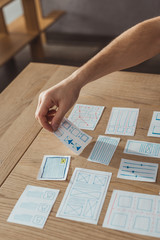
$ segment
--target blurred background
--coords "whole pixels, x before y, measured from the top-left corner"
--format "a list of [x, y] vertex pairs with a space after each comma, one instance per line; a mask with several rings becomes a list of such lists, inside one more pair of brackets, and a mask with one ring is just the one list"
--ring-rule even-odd
[[[5, 88], [31, 61], [55, 64], [59, 64], [77, 66], [79, 67], [87, 61], [117, 36], [129, 28], [142, 21], [154, 17], [159, 16], [160, 10], [160, 0], [83, 0], [40, 0], [43, 17], [47, 16], [52, 10], [61, 10], [65, 13], [45, 31], [44, 52], [44, 57], [40, 59], [33, 58], [30, 51], [30, 47], [28, 44], [19, 51], [11, 58], [6, 62], [0, 66], [0, 92], [2, 92]], [[14, 0], [3, 8], [6, 23], [11, 24], [14, 20], [23, 15], [23, 9], [21, 0]], [[126, 70], [147, 73], [151, 73], [160, 74], [160, 57], [159, 55], [139, 65]]]

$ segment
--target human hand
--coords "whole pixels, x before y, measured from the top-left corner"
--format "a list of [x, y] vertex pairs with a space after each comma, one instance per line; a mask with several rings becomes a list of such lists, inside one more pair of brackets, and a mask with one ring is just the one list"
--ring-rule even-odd
[[65, 79], [65, 80], [43, 92], [40, 94], [37, 107], [35, 114], [35, 118], [38, 120], [42, 127], [43, 127], [49, 131], [52, 132], [57, 130], [59, 126], [67, 111], [73, 106], [77, 99], [79, 95], [80, 89], [76, 84], [68, 79]]

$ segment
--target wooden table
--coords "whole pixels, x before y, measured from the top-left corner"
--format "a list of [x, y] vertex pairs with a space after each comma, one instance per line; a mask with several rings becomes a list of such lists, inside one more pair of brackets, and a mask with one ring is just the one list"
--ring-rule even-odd
[[[0, 239], [6, 240], [10, 239], [15, 240], [33, 239], [37, 240], [46, 239], [60, 239], [67, 240], [90, 239], [95, 240], [100, 239], [111, 239], [115, 240], [134, 239], [153, 239], [149, 237], [102, 228], [103, 221], [110, 199], [113, 189], [159, 195], [160, 173], [159, 171], [156, 183], [149, 183], [119, 179], [117, 178], [117, 174], [121, 158], [126, 158], [148, 162], [159, 163], [159, 159], [149, 158], [124, 154], [123, 152], [127, 139], [143, 140], [160, 143], [160, 139], [156, 138], [146, 137], [152, 116], [154, 110], [160, 111], [160, 76], [158, 75], [123, 72], [118, 72], [111, 74], [85, 86], [82, 90], [77, 103], [107, 106], [98, 125], [94, 131], [85, 131], [94, 138], [81, 155], [77, 156], [66, 147], [52, 134], [41, 128], [34, 117], [38, 96], [41, 91], [53, 85], [66, 77], [76, 69], [75, 67], [57, 66], [46, 64], [30, 64], [0, 96], [0, 124], [1, 128], [0, 137], [0, 219]], [[92, 169], [111, 172], [113, 173], [107, 194], [97, 226], [85, 223], [81, 223], [64, 219], [56, 218], [56, 214], [75, 167]], [[140, 110], [136, 132], [134, 137], [121, 136], [121, 141], [113, 157], [109, 166], [107, 166], [87, 161], [87, 158], [99, 134], [103, 135], [109, 118], [112, 107], [132, 107], [139, 108]], [[26, 186], [31, 185], [46, 187], [56, 189], [60, 189], [60, 193], [46, 223], [45, 227], [41, 230], [34, 228], [16, 224], [8, 223], [6, 221], [16, 203]], [[66, 181], [59, 182], [53, 181], [37, 181], [36, 179], [42, 160], [44, 154], [49, 155], [71, 155], [71, 163], [68, 176]]]

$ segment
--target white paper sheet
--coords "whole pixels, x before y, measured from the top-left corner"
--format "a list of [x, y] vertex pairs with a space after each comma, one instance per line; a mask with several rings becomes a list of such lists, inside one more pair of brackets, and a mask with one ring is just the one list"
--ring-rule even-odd
[[74, 152], [74, 153], [79, 154], [80, 154], [89, 143], [91, 141], [92, 137], [87, 134], [86, 133], [82, 131], [78, 128], [72, 123], [68, 120], [69, 119], [64, 118], [60, 126], [57, 131], [53, 132], [55, 136], [59, 138], [60, 141]]
[[94, 130], [101, 116], [104, 109], [104, 106], [85, 105], [83, 104], [76, 104], [73, 109], [68, 119], [78, 127], [81, 129], [92, 130]]
[[106, 215], [103, 223], [103, 227], [133, 233], [149, 236], [160, 238], [160, 196], [136, 193], [117, 190], [114, 190], [112, 195]]
[[85, 169], [76, 168], [73, 174], [64, 196], [64, 197], [59, 208], [56, 216], [62, 218], [94, 224], [97, 224], [99, 217], [103, 204], [107, 191], [110, 181], [112, 173], [91, 170]]
[[66, 180], [67, 175], [70, 163], [70, 156], [59, 156], [49, 155], [45, 155], [42, 162], [38, 175], [37, 179], [40, 180]]
[[59, 192], [59, 190], [39, 187], [33, 186], [28, 185], [20, 197], [12, 211], [7, 221], [10, 222], [25, 225], [34, 227], [42, 229], [54, 204]]
[[151, 182], [156, 182], [157, 171], [158, 169], [158, 164], [152, 163], [148, 163], [137, 161], [130, 160], [126, 159], [121, 159], [121, 162], [117, 177], [120, 178], [132, 180], [142, 181]]
[[91, 161], [107, 165], [109, 164], [117, 147], [120, 140], [120, 138], [117, 138], [105, 136], [99, 135], [95, 145], [94, 146], [92, 150], [88, 159], [90, 161]]
[[160, 144], [148, 142], [142, 141], [128, 140], [125, 147], [124, 152], [124, 153], [143, 156], [149, 157], [160, 158]]
[[108, 124], [106, 130], [105, 134], [125, 135], [130, 136], [134, 136], [135, 131], [138, 117], [139, 111], [139, 109], [133, 108], [119, 108], [113, 107], [112, 110]]
[[156, 137], [160, 137], [160, 112], [154, 111], [153, 114], [152, 119], [148, 133], [148, 136]]

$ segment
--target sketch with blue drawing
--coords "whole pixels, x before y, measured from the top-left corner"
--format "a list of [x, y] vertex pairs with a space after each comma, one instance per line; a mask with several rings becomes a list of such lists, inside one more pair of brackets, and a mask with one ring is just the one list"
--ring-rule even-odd
[[60, 190], [33, 186], [28, 185], [20, 197], [12, 211], [7, 221], [10, 222], [38, 228], [42, 229], [43, 228], [46, 221], [54, 203], [55, 203], [57, 197]]
[[103, 227], [127, 232], [131, 233], [135, 233], [148, 236], [155, 237], [159, 238], [160, 234], [160, 214], [157, 215], [160, 204], [160, 197], [155, 195], [144, 194], [124, 191], [118, 190], [113, 190], [110, 202], [108, 207], [103, 224]]
[[160, 137], [160, 112], [154, 111], [153, 114], [150, 126], [148, 131], [148, 135], [146, 136], [159, 137]]
[[152, 163], [148, 163], [137, 161], [130, 160], [126, 159], [121, 159], [120, 167], [118, 173], [117, 177], [120, 178], [134, 180], [140, 181], [155, 182], [156, 180], [157, 173], [158, 169], [158, 164]]
[[73, 174], [64, 196], [64, 197], [59, 208], [56, 216], [63, 218], [77, 221], [90, 223], [97, 224], [101, 209], [105, 198], [111, 177], [112, 174], [107, 172], [97, 171], [85, 169], [76, 168]]
[[37, 178], [39, 180], [66, 180], [67, 175], [70, 163], [70, 156], [61, 156], [49, 155], [45, 155], [43, 158], [43, 159]]
[[125, 145], [124, 153], [143, 156], [149, 157], [160, 158], [160, 144], [148, 142], [142, 141], [131, 140], [127, 140], [126, 147]]
[[91, 141], [92, 137], [89, 136], [89, 135], [82, 131], [78, 128], [72, 123], [68, 120], [69, 119], [64, 118], [60, 126], [57, 131], [53, 132], [56, 137], [66, 146], [71, 149], [74, 153], [79, 154], [80, 154], [89, 143]]
[[109, 137], [105, 136], [99, 135], [95, 145], [94, 146], [92, 150], [88, 159], [90, 161], [91, 161], [107, 165], [109, 164], [117, 147], [120, 140], [120, 138]]
[[108, 134], [123, 135], [134, 136], [136, 126], [139, 112], [139, 109], [133, 108], [119, 108], [113, 107], [105, 133]]

